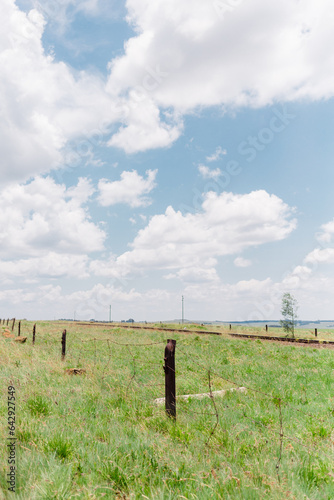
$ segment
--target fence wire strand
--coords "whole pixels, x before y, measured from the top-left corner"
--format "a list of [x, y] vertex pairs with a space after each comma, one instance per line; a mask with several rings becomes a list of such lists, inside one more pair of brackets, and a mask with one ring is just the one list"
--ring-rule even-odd
[[[194, 364], [196, 369], [192, 370], [192, 373], [200, 370], [207, 376], [209, 402], [205, 404], [205, 408], [212, 407], [213, 411], [194, 411], [186, 405], [182, 405], [182, 411], [190, 416], [197, 415], [214, 419], [213, 423], [205, 442], [207, 447], [214, 438], [222, 417], [222, 412], [231, 408], [227, 406], [222, 406], [218, 404], [212, 389], [212, 380], [213, 376], [237, 388], [244, 387], [247, 391], [265, 398], [271, 402], [277, 409], [277, 430], [270, 428], [259, 420], [254, 419], [243, 411], [243, 417], [262, 427], [277, 438], [279, 447], [276, 469], [278, 482], [281, 483], [280, 472], [283, 458], [284, 440], [292, 441], [306, 449], [310, 455], [321, 454], [332, 460], [330, 456], [322, 450], [307, 445], [301, 440], [286, 433], [284, 428], [283, 409], [288, 407], [314, 419], [315, 415], [299, 408], [283, 398], [256, 388], [244, 383], [237, 382], [205, 365], [201, 357], [192, 352], [190, 357], [186, 348], [193, 346], [189, 339], [177, 340], [177, 354], [186, 357], [186, 371], [189, 370], [189, 365]], [[139, 349], [166, 345], [166, 340], [151, 342], [119, 342], [110, 337], [100, 338], [83, 339], [79, 334], [71, 332], [68, 336], [66, 358], [75, 362], [77, 367], [83, 363], [91, 364], [95, 374], [99, 366], [102, 373], [101, 378], [111, 390], [109, 383], [105, 379], [109, 376], [114, 374], [117, 368], [114, 364], [115, 350], [125, 348], [131, 359], [128, 367], [129, 375], [129, 380], [118, 384], [125, 389], [127, 396], [131, 388], [134, 390], [134, 384], [139, 388], [156, 388], [163, 387], [165, 383], [141, 383], [139, 377], [143, 375], [139, 368], [148, 366], [155, 370], [158, 365], [161, 369], [161, 377], [163, 377], [162, 360], [157, 362], [140, 359], [138, 355]], [[36, 332], [36, 345], [56, 353], [55, 346], [59, 346], [60, 355], [61, 340], [58, 334], [48, 334], [41, 337]], [[178, 364], [175, 372], [178, 376], [182, 370]], [[316, 415], [317, 420], [324, 421], [326, 417]], [[151, 397], [151, 393], [147, 398], [141, 397], [146, 401]], [[92, 350], [85, 347], [92, 344]], [[136, 390], [136, 398], [140, 396]]]

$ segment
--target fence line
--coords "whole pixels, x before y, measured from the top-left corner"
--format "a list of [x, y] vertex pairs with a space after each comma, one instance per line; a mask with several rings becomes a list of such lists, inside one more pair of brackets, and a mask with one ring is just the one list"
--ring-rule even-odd
[[[193, 353], [189, 355], [183, 347], [190, 343], [178, 341], [177, 353], [187, 356], [187, 361], [195, 364], [197, 368], [204, 370], [207, 375], [210, 400], [213, 409], [213, 413], [201, 412], [194, 412], [189, 410], [189, 414], [216, 417], [204, 446], [209, 446], [219, 426], [221, 415], [217, 402], [212, 390], [212, 376], [216, 376], [222, 380], [237, 387], [244, 386], [248, 391], [266, 398], [278, 409], [277, 419], [278, 431], [270, 428], [258, 420], [253, 419], [244, 413], [243, 417], [249, 419], [265, 428], [267, 432], [279, 437], [279, 451], [276, 466], [277, 476], [280, 483], [280, 471], [283, 455], [283, 446], [284, 440], [292, 441], [305, 448], [309, 454], [320, 453], [328, 458], [333, 459], [325, 452], [315, 447], [311, 447], [298, 438], [290, 436], [285, 433], [285, 427], [283, 417], [283, 405], [288, 406], [294, 410], [315, 419], [315, 415], [295, 407], [292, 403], [287, 401], [280, 397], [225, 377], [211, 368], [204, 365], [200, 356]], [[128, 392], [133, 382], [142, 387], [159, 387], [165, 385], [166, 393], [166, 414], [176, 419], [176, 396], [175, 385], [169, 381], [164, 384], [140, 384], [137, 379], [138, 372], [137, 365], [162, 366], [162, 358], [160, 363], [145, 362], [137, 359], [131, 348], [135, 347], [137, 349], [166, 344], [166, 341], [139, 343], [121, 343], [109, 338], [103, 339], [82, 339], [76, 334], [70, 333], [67, 338], [68, 343], [66, 347], [66, 330], [64, 330], [61, 340], [56, 341], [48, 340], [47, 344], [61, 344], [61, 356], [64, 361], [70, 355], [74, 357], [74, 341], [80, 344], [78, 363], [80, 362], [83, 352], [89, 353], [94, 359], [94, 370], [97, 365], [97, 356], [102, 354], [96, 347], [107, 344], [107, 353], [103, 353], [107, 359], [103, 366], [101, 379], [108, 377], [107, 370], [111, 364], [112, 356], [111, 345], [126, 348], [132, 360], [130, 368], [131, 376], [127, 385], [119, 384]], [[175, 383], [175, 377], [179, 372], [179, 368], [175, 368], [175, 364], [166, 365], [166, 354], [173, 352], [173, 358], [175, 363], [175, 345], [173, 340], [168, 339], [164, 357], [165, 367], [165, 376], [173, 374]], [[87, 350], [83, 346], [94, 342], [94, 352]], [[33, 340], [35, 340], [36, 330], [36, 324], [33, 328]], [[174, 344], [174, 351], [171, 350], [171, 344]], [[323, 421], [326, 417], [321, 417]], [[321, 419], [317, 416], [317, 420]]]
[[[296, 411], [312, 418], [314, 418], [314, 414], [312, 414], [306, 411], [296, 407], [292, 405], [292, 403], [287, 401], [283, 398], [277, 398], [277, 397], [265, 392], [258, 389], [253, 388], [249, 386], [239, 382], [235, 382], [230, 379], [223, 377], [215, 371], [211, 370], [211, 373], [223, 380], [230, 383], [235, 386], [240, 387], [241, 385], [250, 391], [259, 393], [260, 394], [271, 399], [276, 399], [278, 402], [278, 399], [284, 404], [291, 407]], [[197, 366], [199, 366], [206, 371], [208, 370], [207, 367], [202, 364], [199, 356], [195, 354], [192, 354], [192, 358], [197, 358], [198, 362]], [[321, 417], [321, 422], [325, 421], [326, 417]]]

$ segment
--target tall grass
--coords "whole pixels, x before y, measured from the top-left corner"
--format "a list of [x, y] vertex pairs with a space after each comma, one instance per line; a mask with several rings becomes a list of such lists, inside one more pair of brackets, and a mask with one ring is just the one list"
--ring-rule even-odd
[[[279, 345], [257, 341], [182, 333], [172, 334], [176, 341], [176, 376], [177, 394], [194, 394], [209, 391], [209, 369], [212, 391], [245, 385], [248, 393], [228, 392], [224, 398], [178, 401], [176, 423], [167, 418], [163, 408], [154, 405], [155, 398], [164, 396], [163, 354], [166, 340], [171, 334], [78, 325], [74, 323], [37, 323], [36, 346], [31, 345], [32, 324], [22, 323], [21, 335], [29, 332], [27, 343], [18, 345], [10, 339], [0, 338], [1, 350], [0, 378], [2, 385], [0, 434], [4, 444], [8, 435], [6, 421], [7, 403], [6, 394], [8, 385], [15, 385], [17, 398], [17, 449], [18, 461], [16, 497], [23, 500], [38, 499], [102, 498], [197, 499], [301, 499], [334, 499], [333, 471], [334, 369], [334, 352], [329, 349], [315, 349], [309, 346]], [[3, 466], [0, 484], [4, 497], [10, 498], [5, 480], [7, 451], [4, 445], [0, 452]], [[67, 353], [65, 361], [61, 361], [61, 331], [67, 329]], [[87, 370], [83, 375], [68, 375], [64, 369], [76, 367]], [[280, 416], [283, 430], [282, 452], [280, 458]]]

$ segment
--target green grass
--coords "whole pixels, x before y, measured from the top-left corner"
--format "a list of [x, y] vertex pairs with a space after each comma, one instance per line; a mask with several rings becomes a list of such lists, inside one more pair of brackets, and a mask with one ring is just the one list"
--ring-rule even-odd
[[[278, 344], [230, 337], [134, 330], [95, 325], [82, 326], [75, 323], [37, 322], [36, 345], [32, 346], [32, 323], [22, 322], [21, 335], [28, 335], [27, 343], [21, 345], [1, 336], [0, 376], [2, 387], [0, 404], [1, 442], [7, 443], [7, 387], [12, 384], [16, 390], [17, 484], [16, 495], [17, 499], [97, 499], [102, 498], [197, 499], [334, 499], [333, 469], [334, 419], [334, 351], [330, 349]], [[163, 408], [153, 405], [154, 398], [164, 397], [164, 373], [162, 369], [165, 343], [172, 335], [176, 340], [176, 376], [177, 394], [193, 394], [209, 391], [209, 369], [212, 390], [227, 389], [238, 386], [248, 387], [247, 393], [228, 392], [224, 398], [185, 401], [177, 400], [177, 422], [167, 419]], [[7, 491], [6, 478], [7, 448], [3, 445], [0, 450], [2, 469], [0, 484], [4, 498], [11, 498]], [[67, 328], [67, 357], [61, 362], [61, 332]], [[65, 368], [83, 368], [87, 371], [82, 375], [71, 376], [65, 372]], [[282, 420], [283, 438], [282, 453], [280, 458], [280, 416]]]
[[[197, 331], [203, 333], [207, 332], [230, 333], [235, 334], [235, 333], [261, 336], [286, 337], [287, 333], [282, 328], [276, 327], [268, 327], [268, 331], [266, 331], [265, 326], [255, 326], [231, 324], [231, 331], [228, 324], [222, 325], [214, 325], [206, 324], [204, 325], [196, 323], [192, 324], [188, 323], [184, 324], [178, 323], [148, 323], [144, 324], [140, 323], [136, 323], [133, 325], [142, 327], [144, 326], [148, 327], [183, 330], [192, 331]], [[330, 341], [334, 341], [334, 331], [326, 328], [317, 328], [317, 336], [316, 338], [314, 329], [309, 329], [297, 327], [296, 326], [294, 334], [295, 338], [312, 339]], [[124, 324], [118, 324], [121, 329]], [[287, 336], [291, 337], [291, 333]]]

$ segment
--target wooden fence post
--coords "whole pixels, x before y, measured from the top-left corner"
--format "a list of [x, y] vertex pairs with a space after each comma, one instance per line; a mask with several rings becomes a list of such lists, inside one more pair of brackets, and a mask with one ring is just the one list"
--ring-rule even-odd
[[172, 418], [176, 419], [176, 395], [175, 372], [175, 356], [176, 340], [168, 339], [167, 344], [165, 348], [165, 354], [164, 359], [165, 363], [164, 367], [165, 375], [165, 407], [167, 415]]
[[317, 332], [318, 334], [317, 328], [315, 328], [315, 337], [317, 337]]
[[34, 346], [35, 343], [35, 339], [36, 329], [36, 324], [34, 324], [33, 329], [33, 338], [32, 342]]
[[15, 322], [15, 318], [13, 318], [12, 328], [12, 332], [14, 330]]
[[9, 319], [7, 319], [7, 327], [9, 323]]
[[18, 326], [18, 336], [20, 336], [21, 332], [21, 321], [19, 321]]
[[230, 324], [229, 326], [229, 330], [231, 330], [232, 329], [232, 325]]
[[66, 353], [66, 329], [65, 329], [62, 334], [62, 341], [61, 339], [62, 347], [62, 361], [64, 361]]
[[266, 332], [268, 332], [268, 327], [267, 323], [265, 328]]

